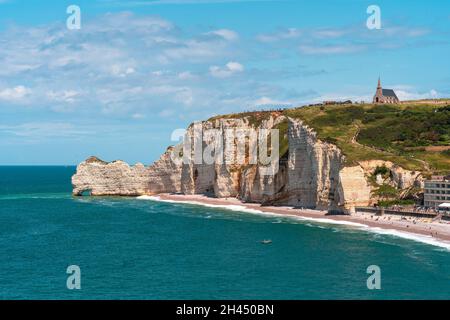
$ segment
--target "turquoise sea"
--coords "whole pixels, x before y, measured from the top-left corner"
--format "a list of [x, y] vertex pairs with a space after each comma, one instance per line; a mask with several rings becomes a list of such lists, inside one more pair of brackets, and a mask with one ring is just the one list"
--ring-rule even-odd
[[[289, 218], [269, 217], [221, 209], [184, 204], [175, 204], [124, 198], [72, 198], [70, 178], [76, 167], [0, 167], [0, 298], [5, 299], [385, 299], [450, 299], [450, 250], [406, 239], [359, 230], [352, 227], [294, 220]], [[66, 286], [66, 270], [69, 265], [78, 265], [81, 270], [81, 290], [69, 290]], [[381, 290], [368, 290], [366, 268], [371, 265], [378, 265], [381, 271]], [[272, 244], [261, 244], [262, 239], [272, 239]]]

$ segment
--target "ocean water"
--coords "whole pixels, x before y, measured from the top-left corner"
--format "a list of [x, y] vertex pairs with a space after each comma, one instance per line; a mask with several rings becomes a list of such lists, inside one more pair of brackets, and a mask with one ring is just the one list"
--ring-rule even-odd
[[[175, 204], [131, 198], [72, 198], [70, 179], [75, 167], [0, 167], [0, 298], [5, 299], [387, 299], [450, 299], [450, 250], [443, 248], [386, 234], [368, 232], [354, 227], [259, 215], [219, 208], [211, 208], [188, 204]], [[66, 270], [69, 265], [78, 265], [81, 270], [81, 290], [69, 290], [66, 286], [67, 275]], [[365, 272], [369, 265], [378, 265], [381, 271], [381, 290], [368, 290], [366, 283], [369, 274]], [[272, 239], [272, 244], [261, 244], [262, 239]]]

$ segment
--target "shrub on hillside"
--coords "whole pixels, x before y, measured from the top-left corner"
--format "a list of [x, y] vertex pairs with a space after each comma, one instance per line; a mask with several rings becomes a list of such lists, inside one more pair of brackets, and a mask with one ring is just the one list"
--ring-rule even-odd
[[383, 176], [385, 176], [391, 171], [384, 165], [380, 166], [377, 166], [374, 171], [373, 174], [374, 176], [378, 176], [376, 175], [380, 174]]

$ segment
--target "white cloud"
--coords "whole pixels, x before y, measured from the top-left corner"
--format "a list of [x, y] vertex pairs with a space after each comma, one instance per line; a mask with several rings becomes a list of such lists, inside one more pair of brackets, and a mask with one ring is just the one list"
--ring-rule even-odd
[[289, 29], [282, 30], [274, 33], [266, 34], [261, 34], [257, 36], [257, 39], [262, 42], [274, 42], [282, 40], [290, 39], [294, 39], [299, 37], [302, 35], [302, 31], [300, 29], [294, 28], [287, 28]]
[[362, 45], [327, 45], [323, 46], [319, 45], [300, 45], [299, 49], [301, 53], [311, 55], [319, 55], [338, 54], [353, 53], [362, 51], [366, 49], [366, 46]]
[[[67, 31], [63, 24], [24, 27], [16, 26], [0, 32], [0, 106], [7, 109], [13, 100], [37, 108], [44, 118], [52, 112], [76, 111], [72, 116], [96, 120], [125, 119], [129, 121], [143, 117], [151, 121], [157, 121], [159, 117], [168, 116], [167, 106], [171, 107], [173, 118], [197, 119], [204, 118], [205, 112], [224, 112], [239, 111], [251, 105], [270, 105], [285, 104], [304, 99], [305, 95], [288, 87], [292, 79], [307, 76], [307, 71], [289, 62], [280, 68], [279, 60], [266, 65], [267, 54], [283, 54], [278, 48], [287, 49], [291, 55], [295, 51], [307, 54], [340, 54], [359, 51], [366, 48], [339, 42], [348, 34], [338, 29], [318, 29], [315, 34], [307, 34], [304, 29], [291, 28], [260, 36], [260, 40], [268, 42], [263, 44], [252, 39], [248, 41], [238, 41], [241, 34], [226, 28], [185, 30], [160, 17], [127, 13], [113, 13], [99, 16], [92, 20], [85, 19], [83, 28], [75, 33]], [[245, 81], [236, 81], [237, 76], [245, 74]], [[248, 64], [249, 59], [256, 66], [265, 66], [250, 68]], [[306, 83], [300, 90], [307, 91], [310, 84]], [[273, 43], [275, 50], [264, 50]], [[317, 97], [316, 93], [305, 97]]]
[[235, 72], [242, 72], [244, 70], [244, 66], [241, 64], [237, 62], [230, 62], [226, 64], [226, 66], [230, 71]]
[[140, 113], [136, 113], [132, 114], [131, 118], [132, 116], [132, 118], [137, 120], [145, 118], [145, 115], [144, 115]]
[[152, 74], [152, 75], [157, 76], [162, 76], [164, 73], [164, 71], [160, 70], [155, 70], [157, 71], [153, 71]]
[[[302, 54], [314, 55], [335, 54], [344, 54], [372, 50], [390, 50], [418, 44], [427, 35], [432, 31], [428, 29], [420, 27], [391, 25], [387, 24], [380, 30], [374, 32], [368, 29], [353, 25], [344, 27], [330, 28], [305, 28], [301, 29], [295, 28], [283, 29], [268, 33], [261, 34], [257, 36], [257, 40], [267, 45], [280, 46], [281, 42], [283, 48], [288, 48], [297, 47]], [[281, 47], [277, 47], [278, 52]]]
[[167, 118], [168, 117], [170, 117], [174, 115], [175, 113], [175, 111], [171, 109], [165, 109], [160, 112], [159, 111], [159, 116]]
[[122, 66], [118, 64], [115, 64], [111, 66], [111, 74], [115, 76], [121, 77], [125, 77], [134, 73], [135, 73], [135, 69], [132, 67]]
[[349, 33], [351, 31], [347, 29], [317, 29], [319, 30], [315, 30], [311, 33], [316, 37], [321, 38], [337, 38]]
[[228, 45], [222, 41], [213, 43], [209, 40], [204, 41], [196, 39], [190, 39], [181, 41], [175, 45], [170, 45], [169, 48], [164, 48], [158, 57], [158, 61], [165, 64], [181, 61], [186, 62], [195, 62], [195, 63], [208, 61], [222, 56], [228, 52]]
[[191, 72], [187, 71], [183, 71], [183, 72], [178, 73], [178, 78], [182, 80], [186, 80], [195, 78], [195, 77]]
[[[169, 104], [181, 108], [201, 108], [206, 100], [206, 96], [216, 89], [208, 73], [199, 71], [237, 55], [236, 50], [238, 34], [230, 29], [219, 29], [207, 32], [201, 31], [193, 34], [180, 29], [171, 22], [158, 17], [142, 15], [137, 16], [131, 13], [113, 13], [99, 16], [94, 20], [85, 19], [83, 28], [75, 33], [69, 31], [62, 25], [58, 24], [35, 27], [15, 26], [0, 32], [0, 80], [0, 105], [8, 107], [11, 101], [54, 112], [66, 112], [76, 110], [78, 115], [98, 114], [104, 116], [121, 116], [132, 118], [134, 114], [157, 114]], [[243, 65], [231, 62], [223, 68], [227, 74], [240, 72]], [[19, 81], [23, 81], [27, 85], [14, 86]]]
[[208, 35], [216, 35], [221, 37], [226, 40], [231, 41], [237, 40], [239, 37], [239, 35], [234, 31], [227, 29], [218, 29], [220, 30], [216, 30], [206, 33]]
[[260, 98], [253, 101], [253, 104], [257, 106], [268, 106], [266, 105], [275, 106], [288, 106], [292, 105], [292, 102], [290, 101], [286, 101], [274, 99], [264, 96]]
[[190, 87], [184, 86], [164, 85], [159, 86], [155, 86], [147, 89], [144, 93], [150, 94], [153, 96], [168, 97], [174, 101], [188, 106], [192, 104], [194, 99], [193, 91]]
[[0, 90], [0, 98], [1, 100], [12, 101], [12, 102], [17, 101], [22, 99], [31, 93], [31, 90], [21, 85], [10, 88], [6, 88], [2, 90]]
[[0, 131], [1, 131], [21, 137], [41, 138], [52, 137], [76, 137], [82, 135], [86, 135], [94, 133], [90, 130], [80, 129], [76, 128], [73, 124], [65, 122], [29, 122], [16, 125], [0, 125]]
[[427, 34], [430, 33], [430, 30], [426, 28], [409, 27], [399, 26], [388, 26], [381, 29], [381, 32], [386, 36], [395, 37], [393, 36], [410, 37], [419, 37]]
[[429, 90], [431, 91], [425, 92], [418, 92], [402, 90], [395, 90], [396, 94], [401, 101], [410, 100], [432, 99], [436, 99], [442, 97], [440, 93], [433, 89]]
[[236, 73], [239, 73], [244, 71], [244, 66], [238, 62], [230, 61], [223, 67], [216, 66], [212, 66], [209, 68], [210, 74], [214, 77], [220, 78], [224, 78], [229, 77]]
[[310, 101], [310, 102], [315, 103], [321, 103], [325, 101], [340, 101], [351, 100], [355, 102], [365, 101], [366, 102], [371, 102], [373, 98], [373, 94], [363, 95], [357, 95], [353, 93], [345, 93], [341, 92], [339, 93], [328, 93], [322, 94], [315, 98]]
[[75, 103], [76, 99], [80, 94], [80, 93], [74, 90], [70, 90], [56, 91], [50, 90], [52, 91], [47, 92], [47, 96], [50, 100], [58, 102]]

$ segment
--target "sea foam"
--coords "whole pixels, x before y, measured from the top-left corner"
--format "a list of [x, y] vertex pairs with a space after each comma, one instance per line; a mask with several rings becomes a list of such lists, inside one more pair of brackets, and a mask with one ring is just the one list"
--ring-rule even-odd
[[162, 199], [157, 196], [148, 196], [144, 195], [136, 198], [140, 200], [147, 200], [170, 203], [188, 204], [214, 208], [219, 208], [234, 211], [267, 216], [270, 217], [280, 217], [280, 216], [294, 219], [302, 221], [310, 221], [316, 223], [350, 226], [361, 230], [384, 235], [397, 237], [423, 243], [434, 246], [450, 250], [450, 243], [445, 241], [438, 240], [430, 236], [416, 234], [408, 232], [399, 231], [394, 229], [385, 229], [377, 227], [372, 227], [368, 225], [360, 223], [322, 218], [316, 218], [306, 217], [289, 214], [285, 214], [281, 215], [279, 214], [255, 209], [251, 209], [241, 205], [220, 205], [204, 203], [199, 201], [172, 200]]

